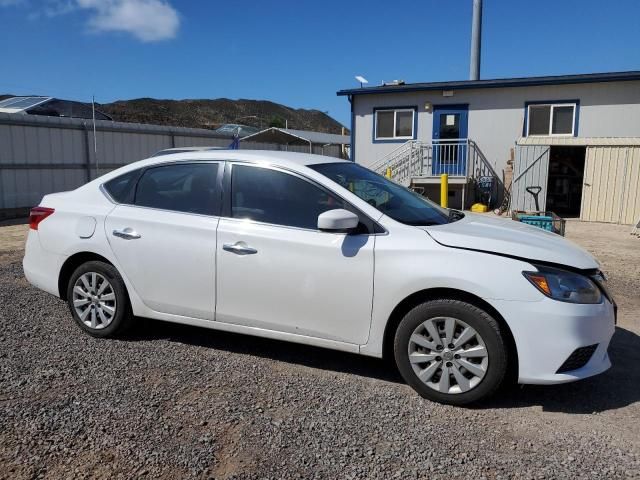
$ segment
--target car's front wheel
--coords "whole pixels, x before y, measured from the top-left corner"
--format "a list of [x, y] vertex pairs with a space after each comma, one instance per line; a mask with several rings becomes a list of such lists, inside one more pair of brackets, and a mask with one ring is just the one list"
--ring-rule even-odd
[[67, 289], [67, 301], [74, 319], [83, 330], [93, 336], [100, 337], [110, 337], [123, 333], [132, 323], [131, 311], [125, 285], [118, 271], [110, 264], [99, 261], [89, 261], [79, 266], [70, 277]]
[[400, 323], [396, 331], [394, 346], [395, 359], [399, 370], [405, 381], [424, 397], [437, 402], [456, 405], [472, 403], [487, 397], [496, 391], [504, 380], [507, 369], [507, 348], [498, 322], [485, 311], [467, 302], [449, 299], [437, 299], [420, 304], [407, 313]]

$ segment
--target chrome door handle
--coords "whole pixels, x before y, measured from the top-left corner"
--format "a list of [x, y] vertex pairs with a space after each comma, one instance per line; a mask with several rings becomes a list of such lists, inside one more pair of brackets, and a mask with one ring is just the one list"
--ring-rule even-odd
[[127, 227], [122, 230], [113, 230], [112, 234], [117, 237], [122, 238], [128, 240], [137, 239], [141, 238], [141, 235], [136, 232], [136, 231], [132, 229]]
[[243, 242], [237, 242], [234, 244], [224, 244], [222, 248], [226, 251], [240, 255], [249, 255], [258, 253], [257, 249], [248, 246]]

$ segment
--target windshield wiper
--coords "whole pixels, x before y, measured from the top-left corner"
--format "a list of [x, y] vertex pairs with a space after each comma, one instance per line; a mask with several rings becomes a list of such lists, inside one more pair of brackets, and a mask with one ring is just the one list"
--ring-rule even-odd
[[454, 209], [450, 209], [448, 219], [450, 224], [451, 223], [457, 221], [465, 217], [465, 215], [462, 211]]

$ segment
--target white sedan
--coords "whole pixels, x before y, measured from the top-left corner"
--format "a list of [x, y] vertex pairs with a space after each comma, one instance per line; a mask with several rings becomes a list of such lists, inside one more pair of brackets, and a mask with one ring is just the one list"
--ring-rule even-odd
[[511, 373], [523, 384], [549, 384], [573, 381], [601, 373], [610, 367], [607, 347], [614, 331], [615, 306], [593, 256], [557, 235], [515, 222], [448, 210], [352, 162], [314, 155], [261, 151], [198, 151], [155, 157], [122, 167], [73, 191], [48, 195], [32, 211], [23, 267], [28, 280], [34, 285], [67, 301], [75, 321], [87, 334], [107, 338], [123, 332], [137, 316], [302, 343], [376, 357], [391, 356], [407, 383], [425, 397], [442, 403], [465, 404], [491, 395]]

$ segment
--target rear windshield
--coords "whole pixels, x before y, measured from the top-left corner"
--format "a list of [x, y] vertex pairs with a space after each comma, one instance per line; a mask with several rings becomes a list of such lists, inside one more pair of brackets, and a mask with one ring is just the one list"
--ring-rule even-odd
[[386, 215], [404, 224], [416, 226], [440, 225], [449, 223], [449, 211], [439, 206], [426, 198], [375, 173], [357, 164], [348, 162], [311, 165], [309, 167], [332, 180], [356, 195]]

